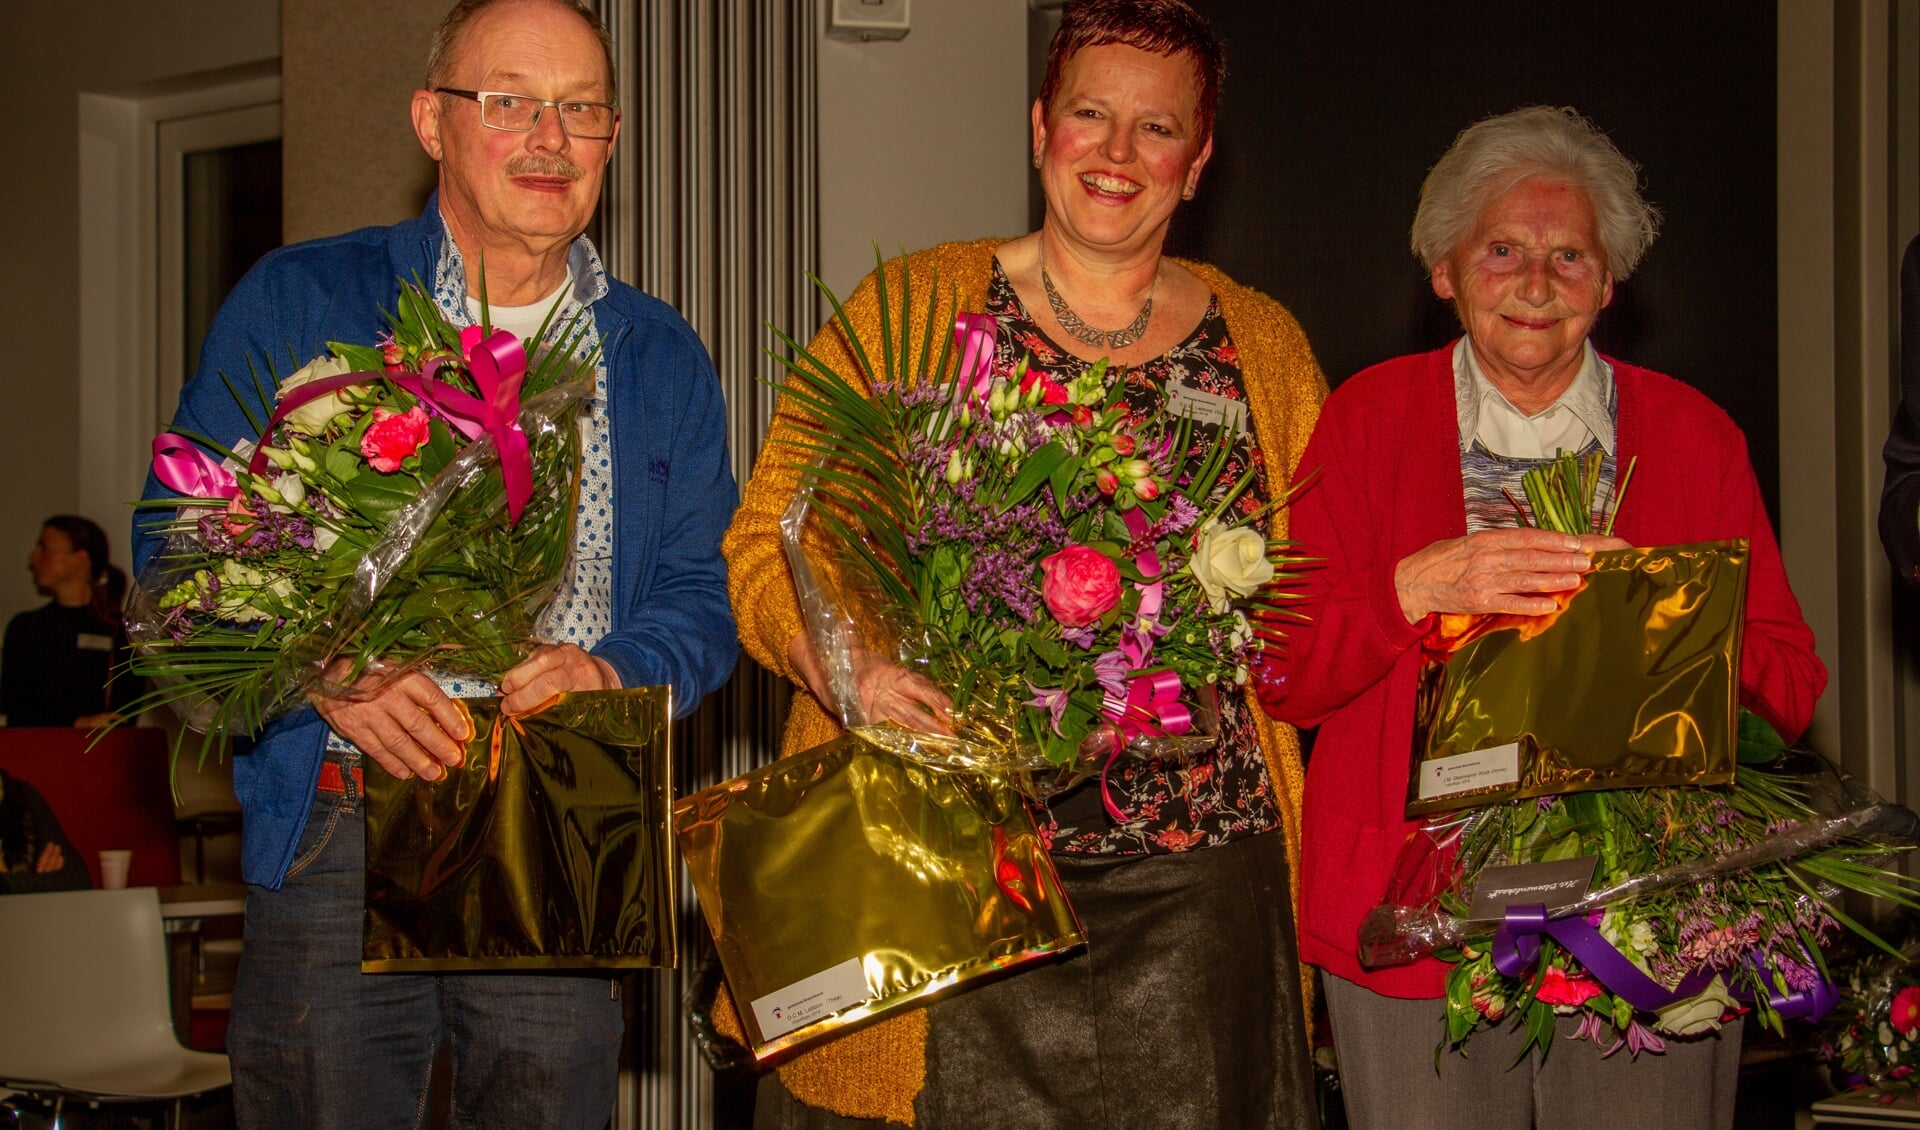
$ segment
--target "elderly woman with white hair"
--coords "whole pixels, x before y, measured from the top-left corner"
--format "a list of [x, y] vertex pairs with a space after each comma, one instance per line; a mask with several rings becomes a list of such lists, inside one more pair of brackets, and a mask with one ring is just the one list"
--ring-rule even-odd
[[[1788, 583], [1741, 432], [1721, 409], [1680, 381], [1599, 354], [1587, 340], [1593, 323], [1652, 242], [1658, 215], [1639, 197], [1637, 170], [1595, 126], [1570, 109], [1532, 107], [1485, 120], [1462, 132], [1424, 182], [1412, 240], [1437, 296], [1453, 302], [1465, 335], [1437, 351], [1393, 359], [1350, 378], [1330, 396], [1299, 467], [1312, 484], [1293, 506], [1293, 535], [1326, 565], [1305, 582], [1304, 622], [1262, 689], [1263, 705], [1284, 721], [1321, 727], [1309, 761], [1303, 836], [1302, 958], [1322, 968], [1350, 1121], [1356, 1127], [1731, 1126], [1739, 1046], [1738, 1021], [1700, 1040], [1669, 1040], [1664, 1054], [1602, 1056], [1574, 1046], [1522, 1055], [1524, 1033], [1512, 1027], [1477, 1034], [1469, 1056], [1444, 1052], [1443, 963], [1433, 960], [1369, 971], [1356, 960], [1360, 920], [1385, 895], [1397, 854], [1415, 823], [1404, 818], [1420, 640], [1439, 613], [1545, 614], [1552, 594], [1575, 587], [1596, 549], [1746, 537], [1752, 546], [1740, 672], [1740, 700], [1790, 738], [1803, 732], [1827, 677]], [[1638, 460], [1615, 530], [1629, 541], [1515, 528], [1522, 475], [1562, 451], [1602, 455], [1601, 505], [1612, 497], [1618, 469]]]

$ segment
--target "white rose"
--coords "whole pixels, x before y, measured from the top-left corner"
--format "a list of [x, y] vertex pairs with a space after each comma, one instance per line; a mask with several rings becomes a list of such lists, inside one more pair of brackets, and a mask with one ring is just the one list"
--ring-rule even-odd
[[[321, 434], [334, 417], [349, 408], [347, 402], [337, 390], [307, 402], [294, 409], [284, 417], [286, 423], [298, 431], [311, 435]], [[283, 399], [291, 391], [314, 381], [343, 375], [352, 371], [348, 363], [327, 354], [315, 359], [280, 382], [276, 400]]]
[[314, 529], [314, 539], [316, 551], [322, 554], [327, 553], [337, 541], [339, 535], [330, 527], [316, 522]]
[[1657, 1011], [1653, 1027], [1659, 1032], [1682, 1037], [1700, 1035], [1720, 1028], [1722, 1016], [1736, 1003], [1726, 990], [1723, 978], [1718, 975], [1699, 993], [1671, 1004]]
[[305, 500], [306, 488], [304, 481], [296, 474], [289, 471], [273, 477], [272, 488], [284, 501], [290, 507], [300, 507]]
[[1248, 527], [1231, 528], [1216, 520], [1207, 523], [1199, 532], [1194, 552], [1189, 564], [1192, 573], [1206, 595], [1214, 612], [1221, 615], [1230, 610], [1230, 596], [1246, 597], [1273, 578], [1274, 568], [1267, 556], [1267, 542], [1262, 534]]

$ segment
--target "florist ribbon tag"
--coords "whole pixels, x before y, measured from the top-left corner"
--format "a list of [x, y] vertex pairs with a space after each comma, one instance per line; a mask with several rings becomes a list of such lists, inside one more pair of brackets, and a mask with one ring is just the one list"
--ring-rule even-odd
[[173, 491], [186, 496], [204, 498], [234, 498], [239, 491], [235, 476], [217, 461], [182, 436], [163, 432], [152, 440], [152, 469], [156, 479]]
[[[1714, 969], [1695, 970], [1670, 990], [1656, 981], [1605, 939], [1584, 915], [1551, 918], [1543, 904], [1509, 906], [1504, 921], [1494, 935], [1491, 950], [1494, 966], [1504, 975], [1518, 979], [1531, 978], [1537, 961], [1542, 933], [1554, 939], [1582, 964], [1588, 974], [1638, 1011], [1653, 1013], [1700, 993], [1713, 981]], [[1775, 985], [1769, 988], [1769, 1002], [1784, 1018], [1819, 1020], [1839, 1001], [1836, 986], [1821, 972], [1812, 988], [1802, 991]], [[1729, 992], [1740, 999], [1752, 999], [1743, 987], [1729, 985]], [[1809, 956], [1808, 964], [1818, 967]]]
[[1478, 875], [1466, 921], [1500, 921], [1510, 906], [1536, 903], [1552, 907], [1572, 906], [1587, 893], [1597, 861], [1592, 855], [1570, 859], [1528, 864], [1484, 867]]
[[467, 326], [460, 337], [468, 366], [481, 395], [478, 399], [431, 378], [445, 359], [430, 361], [416, 388], [410, 381], [402, 385], [433, 406], [472, 439], [482, 432], [492, 437], [499, 453], [510, 524], [516, 524], [532, 492], [532, 466], [527, 438], [520, 425], [520, 391], [528, 368], [525, 350], [519, 339], [507, 331], [497, 331], [485, 338], [479, 326]]

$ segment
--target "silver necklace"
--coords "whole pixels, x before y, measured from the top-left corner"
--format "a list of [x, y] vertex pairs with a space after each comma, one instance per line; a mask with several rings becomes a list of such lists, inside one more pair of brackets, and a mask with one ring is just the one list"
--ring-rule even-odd
[[1139, 341], [1149, 324], [1158, 277], [1157, 269], [1145, 302], [1134, 320], [1127, 326], [1111, 330], [1100, 330], [1087, 325], [1067, 304], [1052, 282], [1045, 268], [1043, 248], [1039, 258], [1041, 279], [1052, 311], [1060, 325], [1068, 334], [1077, 340], [1094, 347], [1113, 350], [1123, 349]]

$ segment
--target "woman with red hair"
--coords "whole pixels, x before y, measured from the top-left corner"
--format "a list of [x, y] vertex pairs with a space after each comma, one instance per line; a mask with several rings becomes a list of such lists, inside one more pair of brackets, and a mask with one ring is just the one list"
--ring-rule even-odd
[[[1089, 939], [1087, 950], [860, 1029], [798, 1057], [762, 1082], [756, 1116], [760, 1126], [832, 1126], [872, 1119], [946, 1127], [1170, 1126], [1307, 1127], [1317, 1124], [1304, 1036], [1305, 990], [1295, 952], [1290, 875], [1302, 776], [1296, 732], [1261, 716], [1236, 689], [1222, 695], [1220, 741], [1189, 764], [1117, 765], [1108, 781], [1125, 819], [1111, 818], [1092, 783], [1054, 798], [1036, 817]], [[1169, 220], [1195, 193], [1210, 153], [1222, 67], [1221, 46], [1203, 21], [1180, 0], [1083, 0], [1067, 6], [1032, 113], [1032, 156], [1047, 202], [1041, 230], [1016, 238], [940, 245], [885, 265], [888, 293], [954, 294], [957, 311], [983, 311], [997, 320], [994, 373], [1007, 378], [1021, 362], [1065, 384], [1106, 358], [1136, 415], [1191, 404], [1198, 443], [1230, 434], [1229, 482], [1252, 472], [1249, 508], [1286, 492], [1326, 387], [1302, 331], [1283, 307], [1206, 265], [1163, 256]], [[746, 650], [799, 684], [784, 747], [792, 754], [838, 735], [836, 702], [803, 625], [777, 526], [796, 486], [783, 438], [796, 434], [785, 402], [725, 543], [732, 599]], [[939, 688], [905, 669], [877, 660], [855, 673], [866, 718], [941, 730], [949, 703]], [[869, 277], [844, 306], [863, 340], [876, 340], [880, 278]], [[811, 353], [853, 380], [860, 370], [837, 323], [810, 344]], [[1284, 536], [1284, 510], [1269, 531]]]

